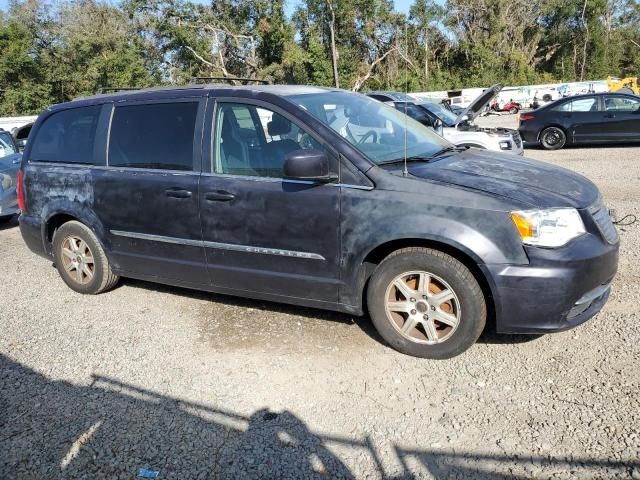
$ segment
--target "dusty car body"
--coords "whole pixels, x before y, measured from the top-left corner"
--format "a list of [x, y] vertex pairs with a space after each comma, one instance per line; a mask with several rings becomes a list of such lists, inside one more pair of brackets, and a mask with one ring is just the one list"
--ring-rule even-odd
[[365, 96], [341, 90], [301, 86], [234, 87], [209, 85], [100, 95], [53, 106], [38, 118], [26, 148], [18, 180], [21, 234], [29, 249], [54, 262], [65, 284], [79, 293], [96, 294], [112, 288], [121, 276], [246, 297], [341, 311], [362, 316], [366, 310], [384, 339], [403, 353], [430, 358], [449, 358], [472, 346], [488, 321], [495, 321], [498, 332], [543, 333], [574, 327], [595, 315], [605, 305], [617, 267], [619, 239], [595, 184], [573, 172], [505, 153], [458, 148], [397, 110]]

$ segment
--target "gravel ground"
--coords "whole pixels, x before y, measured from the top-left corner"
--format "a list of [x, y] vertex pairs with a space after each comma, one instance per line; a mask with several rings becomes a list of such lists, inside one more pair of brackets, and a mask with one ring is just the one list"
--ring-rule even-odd
[[[610, 301], [599, 315], [576, 330], [535, 338], [484, 334], [479, 343], [460, 357], [442, 362], [416, 359], [396, 353], [381, 342], [366, 318], [214, 295], [126, 280], [115, 291], [95, 297], [77, 295], [65, 287], [50, 263], [28, 252], [14, 223], [0, 226], [0, 479], [107, 478], [134, 479], [140, 467], [161, 471], [159, 478], [487, 478], [640, 478], [640, 311], [640, 224], [621, 228], [622, 246], [620, 268]], [[565, 166], [591, 178], [599, 185], [609, 206], [640, 217], [640, 147], [617, 148], [572, 148], [554, 153], [529, 148], [525, 155]], [[481, 123], [514, 123], [511, 116], [490, 116]]]

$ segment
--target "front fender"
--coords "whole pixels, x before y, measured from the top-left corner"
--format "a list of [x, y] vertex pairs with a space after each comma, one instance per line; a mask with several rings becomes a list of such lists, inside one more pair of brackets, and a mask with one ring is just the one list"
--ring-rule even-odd
[[463, 254], [477, 264], [528, 264], [528, 259], [507, 212], [495, 209], [494, 200], [483, 203], [483, 197], [472, 192], [430, 185], [426, 194], [418, 195], [413, 193], [378, 191], [361, 191], [347, 192], [343, 195], [342, 214], [343, 288], [341, 296], [344, 303], [359, 302], [367, 275], [365, 261], [374, 250], [391, 242], [399, 242], [406, 246], [412, 242], [417, 245], [432, 243], [442, 244]]

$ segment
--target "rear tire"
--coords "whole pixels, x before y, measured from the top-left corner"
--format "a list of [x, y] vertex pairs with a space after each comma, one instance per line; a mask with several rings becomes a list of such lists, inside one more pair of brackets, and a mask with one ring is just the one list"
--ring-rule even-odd
[[519, 111], [520, 110], [516, 107], [512, 107], [509, 109], [509, 113], [512, 114], [517, 114]]
[[540, 141], [543, 147], [548, 150], [556, 150], [560, 149], [564, 147], [566, 143], [566, 134], [561, 128], [557, 127], [546, 127], [542, 132], [540, 136]]
[[367, 303], [372, 322], [382, 337], [396, 350], [412, 356], [434, 359], [446, 359], [460, 354], [472, 346], [480, 336], [486, 324], [486, 307], [484, 295], [473, 274], [458, 260], [440, 251], [426, 248], [405, 248], [392, 253], [379, 264], [371, 278], [367, 294]]
[[64, 282], [74, 291], [84, 294], [98, 294], [113, 288], [119, 280], [119, 276], [113, 273], [103, 248], [94, 234], [87, 226], [77, 221], [71, 221], [62, 225], [55, 233], [53, 240], [53, 249], [55, 265]]

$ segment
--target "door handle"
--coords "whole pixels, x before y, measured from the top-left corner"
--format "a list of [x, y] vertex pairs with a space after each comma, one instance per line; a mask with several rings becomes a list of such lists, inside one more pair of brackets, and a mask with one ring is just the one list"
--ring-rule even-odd
[[605, 118], [615, 118], [615, 114], [611, 113], [606, 115], [605, 114]]
[[192, 192], [191, 192], [187, 190], [172, 188], [165, 190], [165, 195], [168, 197], [180, 199], [184, 199], [189, 198], [192, 196]]
[[205, 200], [210, 201], [229, 201], [234, 199], [235, 195], [227, 191], [219, 190], [220, 191], [209, 192], [205, 193]]

